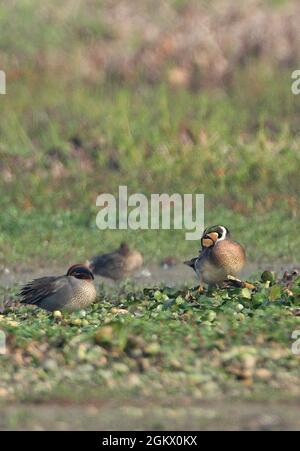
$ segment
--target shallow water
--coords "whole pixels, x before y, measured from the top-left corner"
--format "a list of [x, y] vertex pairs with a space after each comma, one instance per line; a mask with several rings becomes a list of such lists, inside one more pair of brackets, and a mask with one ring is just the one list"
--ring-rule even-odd
[[[192, 269], [180, 263], [172, 267], [166, 268], [156, 264], [148, 264], [141, 273], [135, 275], [132, 279], [138, 286], [152, 286], [161, 285], [168, 286], [197, 285], [197, 279], [195, 274]], [[0, 286], [8, 288], [14, 285], [22, 284], [35, 278], [52, 275], [58, 275], [66, 273], [66, 268], [48, 268], [42, 267], [27, 269], [14, 270], [7, 267], [0, 272]], [[263, 271], [267, 269], [276, 272], [280, 277], [286, 271], [290, 271], [294, 269], [300, 270], [300, 264], [291, 264], [271, 263], [269, 264], [252, 262], [247, 265], [241, 274], [241, 278], [253, 281], [257, 279]], [[119, 283], [97, 276], [96, 279], [96, 284], [102, 284], [118, 288]]]

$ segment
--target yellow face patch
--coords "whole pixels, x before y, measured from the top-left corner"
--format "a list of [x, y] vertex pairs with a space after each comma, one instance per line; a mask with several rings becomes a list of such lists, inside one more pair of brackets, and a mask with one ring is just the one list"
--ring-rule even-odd
[[201, 241], [202, 247], [206, 247], [206, 248], [210, 247], [214, 245], [214, 241], [211, 238], [207, 237], [203, 237]]
[[218, 238], [218, 234], [216, 232], [212, 232], [205, 235], [204, 236], [201, 241], [202, 247], [208, 248], [214, 245]]
[[215, 243], [217, 241], [218, 237], [218, 233], [216, 232], [213, 232], [209, 233], [205, 236], [208, 237]]

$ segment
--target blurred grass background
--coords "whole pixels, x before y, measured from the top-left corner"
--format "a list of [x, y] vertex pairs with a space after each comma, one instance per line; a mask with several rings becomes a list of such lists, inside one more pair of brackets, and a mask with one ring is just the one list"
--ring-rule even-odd
[[205, 223], [225, 223], [232, 231], [234, 237], [245, 244], [250, 260], [299, 262], [300, 238], [297, 224], [299, 216], [300, 122], [300, 98], [291, 94], [291, 72], [298, 68], [300, 53], [300, 6], [297, 1], [253, 1], [235, 2], [216, 0], [210, 2], [178, 0], [106, 1], [53, 0], [46, 3], [34, 0], [4, 1], [0, 4], [0, 68], [7, 74], [7, 94], [0, 97], [0, 186], [1, 194], [0, 225], [0, 266], [59, 262], [66, 267], [71, 260], [84, 259], [97, 251], [106, 251], [124, 239], [141, 248], [147, 261], [156, 261], [163, 255], [191, 256], [197, 252], [198, 243], [185, 241], [183, 231], [110, 231], [100, 232], [95, 225], [97, 195], [107, 192], [117, 194], [119, 185], [128, 185], [129, 193], [205, 193]]

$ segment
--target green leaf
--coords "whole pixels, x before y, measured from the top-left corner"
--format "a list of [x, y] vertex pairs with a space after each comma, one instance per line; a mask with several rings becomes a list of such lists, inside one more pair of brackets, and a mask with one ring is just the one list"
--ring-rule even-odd
[[265, 283], [266, 282], [270, 282], [270, 284], [274, 284], [276, 281], [276, 274], [275, 272], [266, 270], [266, 271], [263, 272], [261, 276], [261, 281]]
[[275, 285], [271, 287], [269, 293], [269, 300], [274, 301], [280, 298], [281, 296], [281, 287], [277, 285]]
[[241, 294], [243, 298], [247, 299], [251, 299], [252, 295], [251, 290], [247, 288], [243, 288], [241, 291]]

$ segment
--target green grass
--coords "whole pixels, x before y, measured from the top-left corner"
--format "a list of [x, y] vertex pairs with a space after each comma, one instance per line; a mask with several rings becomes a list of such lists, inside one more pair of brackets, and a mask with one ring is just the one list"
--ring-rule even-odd
[[[156, 231], [147, 230], [143, 231], [99, 231], [94, 223], [96, 214], [90, 211], [77, 214], [73, 211], [45, 214], [38, 212], [21, 213], [17, 211], [14, 215], [8, 214], [2, 221], [2, 229], [0, 237], [0, 254], [3, 264], [16, 271], [22, 271], [25, 267], [33, 269], [41, 264], [49, 267], [53, 272], [53, 267], [66, 268], [73, 262], [83, 262], [95, 254], [112, 250], [124, 239], [143, 252], [146, 263], [159, 263], [163, 257], [170, 255], [176, 256], [180, 261], [197, 255], [199, 248], [198, 241], [185, 241], [185, 231], [164, 230]], [[298, 251], [300, 244], [300, 239], [297, 233], [297, 222], [288, 220], [285, 212], [274, 212], [257, 217], [255, 228], [252, 227], [252, 217], [239, 215], [229, 210], [219, 207], [211, 211], [207, 211], [206, 218], [206, 224], [223, 223], [232, 230], [234, 238], [243, 243], [247, 251], [248, 261], [268, 266], [274, 264], [299, 264]]]
[[[40, 77], [34, 90], [35, 79], [29, 78], [14, 86], [14, 94], [1, 97], [0, 109], [3, 118], [0, 125], [2, 138], [0, 146], [1, 163], [0, 262], [7, 265], [44, 259], [50, 263], [89, 257], [94, 250], [105, 251], [116, 245], [124, 238], [141, 247], [147, 260], [155, 261], [162, 256], [171, 254], [182, 256], [196, 252], [199, 244], [185, 241], [183, 232], [165, 231], [155, 232], [155, 240], [152, 231], [125, 232], [115, 231], [99, 232], [95, 225], [97, 211], [96, 196], [104, 192], [117, 194], [119, 185], [127, 185], [129, 193], [205, 193], [205, 224], [225, 223], [232, 231], [234, 237], [245, 244], [251, 260], [297, 261], [300, 247], [296, 224], [299, 213], [299, 153], [299, 130], [296, 119], [299, 112], [299, 100], [290, 94], [288, 74], [273, 75], [258, 67], [254, 86], [252, 70], [241, 73], [231, 91], [200, 92], [196, 95], [186, 90], [175, 91], [164, 85], [150, 88], [142, 84], [136, 91], [124, 86], [86, 86], [76, 81], [70, 86], [63, 81]], [[183, 128], [194, 137], [186, 144]]]
[[254, 294], [247, 289], [211, 290], [200, 295], [194, 290], [169, 288], [136, 289], [131, 285], [124, 284], [119, 293], [100, 287], [98, 302], [86, 311], [59, 316], [29, 307], [9, 307], [0, 318], [0, 327], [7, 335], [7, 355], [0, 358], [0, 385], [6, 392], [5, 399], [32, 400], [54, 400], [63, 399], [93, 401], [111, 396], [124, 397], [130, 396], [149, 398], [173, 396], [177, 394], [195, 397], [222, 398], [225, 393], [229, 396], [268, 398], [286, 397], [299, 395], [299, 355], [292, 354], [292, 332], [299, 329], [299, 317], [295, 316], [300, 298], [300, 278], [296, 279], [287, 291], [283, 283], [275, 283], [273, 276], [267, 274], [267, 282], [257, 282]]
[[[251, 294], [246, 290], [211, 290], [201, 296], [185, 287], [151, 287], [144, 291], [132, 283], [110, 289], [99, 286], [99, 302], [88, 310], [56, 318], [51, 314], [15, 305], [17, 286], [7, 287], [5, 268], [18, 281], [25, 277], [24, 269], [30, 271], [30, 278], [42, 267], [54, 274], [76, 262], [84, 261], [96, 253], [110, 251], [125, 240], [142, 251], [147, 263], [157, 263], [165, 256], [176, 256], [181, 261], [198, 254], [199, 242], [185, 240], [185, 231], [99, 231], [96, 227], [96, 197], [102, 193], [117, 194], [119, 185], [127, 185], [130, 193], [203, 193], [205, 197], [205, 225], [224, 224], [231, 230], [233, 238], [245, 245], [249, 260], [260, 266], [299, 264], [300, 158], [300, 98], [291, 94], [291, 68], [288, 62], [275, 61], [279, 46], [272, 44], [269, 57], [263, 50], [261, 55], [237, 53], [240, 65], [224, 42], [224, 56], [229, 65], [229, 77], [209, 84], [210, 74], [189, 55], [182, 67], [198, 80], [176, 88], [168, 79], [168, 71], [181, 65], [181, 52], [165, 60], [159, 56], [168, 49], [168, 41], [159, 40], [154, 58], [149, 48], [141, 65], [133, 62], [145, 44], [145, 37], [137, 25], [127, 18], [129, 27], [123, 41], [118, 14], [114, 26], [108, 26], [109, 14], [100, 1], [94, 0], [89, 7], [76, 9], [72, 1], [58, 8], [55, 2], [46, 8], [36, 1], [25, 1], [15, 6], [6, 1], [0, 8], [0, 53], [2, 68], [7, 71], [7, 94], [0, 97], [0, 269], [1, 273], [0, 300], [13, 301], [13, 305], [0, 315], [0, 330], [6, 331], [8, 354], [0, 357], [0, 400], [29, 401], [57, 400], [90, 401], [114, 397], [118, 399], [173, 399], [177, 396], [190, 399], [243, 397], [253, 399], [288, 398], [299, 395], [299, 357], [291, 353], [292, 332], [299, 329], [299, 279], [288, 293], [280, 282], [273, 285], [257, 282], [257, 291]], [[265, 2], [283, 9], [285, 19], [277, 24], [282, 43], [290, 30], [283, 1]], [[179, 13], [186, 11], [186, 0], [174, 0], [176, 31], [181, 30]], [[164, 10], [159, 10], [152, 23], [168, 34]], [[142, 6], [141, 18], [153, 17], [150, 2]], [[228, 42], [236, 43], [236, 27], [228, 25]], [[241, 11], [247, 29], [247, 11]], [[263, 11], [264, 20], [269, 20], [268, 10]], [[184, 36], [191, 36], [188, 23]], [[132, 66], [124, 64], [133, 55]], [[295, 45], [293, 58], [297, 59], [298, 49]], [[253, 37], [247, 32], [248, 45]]]

